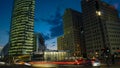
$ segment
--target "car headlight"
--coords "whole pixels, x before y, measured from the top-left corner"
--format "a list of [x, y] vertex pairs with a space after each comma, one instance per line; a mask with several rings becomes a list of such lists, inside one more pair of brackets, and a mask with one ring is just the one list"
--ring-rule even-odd
[[94, 66], [100, 66], [100, 63], [99, 62], [95, 62], [91, 64]]

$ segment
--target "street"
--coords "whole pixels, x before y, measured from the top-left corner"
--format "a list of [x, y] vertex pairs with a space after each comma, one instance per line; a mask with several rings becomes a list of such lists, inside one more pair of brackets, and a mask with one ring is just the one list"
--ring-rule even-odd
[[62, 65], [57, 68], [120, 68], [120, 65], [110, 65], [109, 67], [106, 65], [102, 65], [99, 67], [88, 66], [80, 65]]
[[56, 67], [35, 67], [22, 65], [0, 65], [0, 68], [116, 68], [120, 68], [120, 65], [118, 64], [114, 64], [116, 65], [111, 65], [108, 67], [106, 66], [108, 65], [102, 65], [99, 67], [88, 66], [82, 65], [56, 65]]

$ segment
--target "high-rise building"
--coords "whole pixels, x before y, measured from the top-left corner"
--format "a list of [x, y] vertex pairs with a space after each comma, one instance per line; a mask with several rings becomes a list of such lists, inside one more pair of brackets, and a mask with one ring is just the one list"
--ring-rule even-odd
[[21, 55], [25, 55], [25, 54], [29, 55], [32, 51], [33, 53], [33, 43], [34, 33], [33, 35], [34, 29], [34, 16], [35, 4], [35, 0], [14, 0], [14, 5], [13, 9], [12, 18], [10, 29], [10, 44], [9, 55], [16, 56]]
[[60, 50], [65, 50], [64, 41], [64, 36], [61, 36], [57, 38], [57, 46], [58, 44], [57, 49]]
[[84, 48], [83, 44], [84, 46], [83, 42], [83, 38], [81, 36], [83, 35], [83, 31], [81, 30], [83, 30], [82, 13], [79, 12], [69, 8], [70, 9], [66, 9], [66, 10], [63, 17], [64, 27], [64, 36], [59, 37], [57, 43], [58, 41], [58, 50], [69, 50], [69, 51], [71, 54], [71, 56], [83, 56], [84, 51], [85, 52]]
[[117, 10], [112, 6], [100, 0], [83, 0], [81, 1], [82, 5], [83, 19], [84, 25], [83, 23], [84, 28], [85, 38], [85, 43], [87, 51], [87, 55], [90, 57], [97, 56], [95, 57], [100, 57], [102, 54], [103, 53], [101, 49], [104, 49], [109, 48], [111, 54], [117, 53], [115, 52], [120, 49], [120, 41], [119, 43], [120, 39], [120, 23], [118, 23], [119, 19]]
[[35, 33], [34, 36], [34, 52], [41, 52], [45, 51], [46, 47], [45, 46], [45, 41], [41, 34], [39, 33]]
[[46, 50], [45, 41], [42, 35], [43, 34], [38, 33], [34, 33], [34, 50], [31, 56], [31, 60], [36, 61], [43, 61], [44, 59], [44, 51]]

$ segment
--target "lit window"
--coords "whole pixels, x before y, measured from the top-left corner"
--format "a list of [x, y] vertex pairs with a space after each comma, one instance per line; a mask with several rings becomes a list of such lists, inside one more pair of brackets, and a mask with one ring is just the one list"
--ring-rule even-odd
[[101, 16], [101, 11], [96, 11], [96, 14], [99, 16]]

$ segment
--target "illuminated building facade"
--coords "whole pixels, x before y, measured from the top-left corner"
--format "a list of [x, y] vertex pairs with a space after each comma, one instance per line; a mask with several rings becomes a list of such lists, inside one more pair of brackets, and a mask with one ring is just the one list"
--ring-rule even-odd
[[77, 56], [75, 57], [79, 56], [83, 56], [83, 53], [85, 53], [84, 47], [83, 36], [84, 38], [83, 34], [84, 36], [83, 31], [82, 17], [82, 13], [79, 12], [69, 8], [67, 9], [66, 10], [63, 17], [64, 27], [64, 36], [62, 36], [57, 39], [58, 41], [57, 40], [58, 46], [58, 50], [69, 50], [71, 54], [71, 56]]
[[34, 33], [33, 29], [34, 31], [34, 16], [35, 4], [35, 0], [14, 0], [14, 4], [12, 16], [12, 19], [10, 29], [11, 27], [10, 32], [10, 44], [9, 55], [10, 55], [14, 56], [27, 54], [28, 56], [32, 51], [33, 53], [33, 40], [34, 36], [33, 31]]
[[116, 52], [116, 50], [119, 50], [120, 48], [120, 41], [119, 43], [120, 39], [120, 23], [118, 23], [119, 19], [117, 10], [112, 6], [106, 3], [99, 0], [83, 0], [81, 1], [82, 5], [83, 19], [84, 25], [83, 23], [84, 27], [85, 39], [85, 43], [87, 51], [87, 53], [88, 57], [97, 56], [101, 56], [102, 53], [104, 53], [100, 50], [103, 49], [104, 49], [108, 47], [110, 49], [110, 53], [112, 54]]
[[66, 51], [61, 51], [63, 50], [58, 51], [54, 50], [49, 50], [47, 51], [48, 50], [44, 51], [44, 60], [47, 61], [61, 61], [65, 60], [65, 58], [69, 57], [69, 53]]

